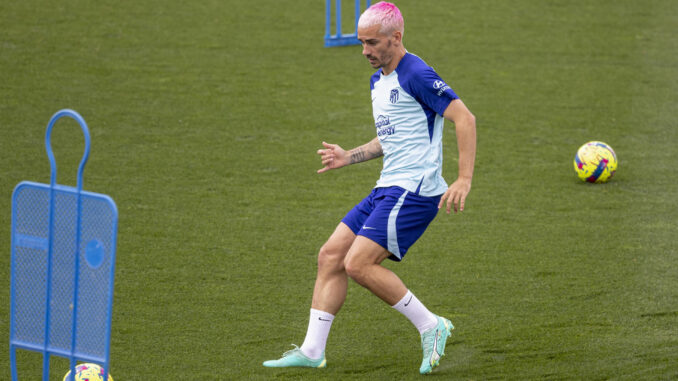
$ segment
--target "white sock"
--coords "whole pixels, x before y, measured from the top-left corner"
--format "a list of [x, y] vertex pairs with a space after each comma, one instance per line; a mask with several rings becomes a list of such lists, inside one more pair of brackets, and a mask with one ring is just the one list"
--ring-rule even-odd
[[300, 349], [306, 356], [312, 359], [320, 359], [325, 349], [327, 340], [334, 316], [333, 315], [323, 311], [317, 310], [311, 308], [309, 323], [305, 339]]
[[437, 325], [437, 317], [432, 313], [408, 290], [405, 296], [397, 303], [393, 307], [407, 317], [415, 326], [421, 335], [425, 331], [434, 327]]

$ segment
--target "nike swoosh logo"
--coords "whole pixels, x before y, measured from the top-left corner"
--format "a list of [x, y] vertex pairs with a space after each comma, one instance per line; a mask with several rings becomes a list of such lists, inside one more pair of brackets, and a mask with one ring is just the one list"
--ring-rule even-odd
[[412, 299], [412, 295], [409, 299], [404, 305], [406, 307], [409, 305]]
[[324, 319], [320, 317], [319, 318], [320, 321], [324, 321], [328, 322], [332, 320], [328, 319]]
[[375, 230], [377, 229], [373, 227], [363, 226], [362, 229], [367, 230]]

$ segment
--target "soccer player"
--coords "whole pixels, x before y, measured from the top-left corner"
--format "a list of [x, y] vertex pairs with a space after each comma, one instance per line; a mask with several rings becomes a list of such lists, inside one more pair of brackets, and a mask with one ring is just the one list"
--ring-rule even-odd
[[[445, 207], [447, 213], [462, 211], [471, 186], [476, 148], [475, 118], [451, 88], [421, 59], [403, 48], [404, 21], [398, 8], [391, 3], [378, 2], [361, 14], [358, 25], [358, 37], [363, 47], [362, 53], [377, 71], [371, 76], [370, 83], [376, 137], [368, 143], [348, 151], [335, 144], [322, 143], [325, 148], [318, 150], [323, 166], [320, 173], [383, 156], [383, 168], [375, 189], [344, 217], [318, 254], [318, 266], [307, 333], [302, 345], [285, 353], [281, 359], [263, 362], [265, 367], [326, 367], [325, 348], [330, 326], [346, 299], [348, 278], [352, 279], [408, 318], [420, 332], [423, 357], [419, 373], [428, 374], [438, 364], [453, 325], [449, 320], [433, 313], [409, 290], [396, 274], [380, 264], [386, 259], [401, 261], [408, 249], [423, 233], [440, 208]], [[458, 178], [448, 187], [442, 176], [442, 154], [443, 118], [455, 123], [459, 155]]]

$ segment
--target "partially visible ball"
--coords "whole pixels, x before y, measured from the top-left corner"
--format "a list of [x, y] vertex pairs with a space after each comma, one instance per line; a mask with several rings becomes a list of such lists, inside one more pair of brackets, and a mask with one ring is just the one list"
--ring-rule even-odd
[[[70, 379], [70, 369], [64, 377], [62, 381], [104, 381], [104, 369], [100, 366], [96, 364], [90, 363], [85, 363], [79, 364], [75, 367], [75, 377]], [[108, 381], [114, 381], [109, 371]]]

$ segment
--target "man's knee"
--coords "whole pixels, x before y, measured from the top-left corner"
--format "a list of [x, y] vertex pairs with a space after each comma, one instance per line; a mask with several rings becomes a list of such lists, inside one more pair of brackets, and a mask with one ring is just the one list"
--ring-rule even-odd
[[363, 261], [358, 260], [356, 256], [347, 256], [344, 261], [343, 265], [348, 276], [355, 281], [360, 284], [362, 284], [361, 280], [363, 279], [366, 267], [366, 263], [362, 262]]
[[360, 280], [360, 267], [355, 261], [347, 260], [344, 263], [344, 265], [347, 275], [352, 279], [356, 281]]
[[347, 254], [340, 249], [328, 243], [327, 243], [320, 248], [318, 255], [318, 266], [319, 270], [323, 270], [336, 271], [343, 270], [344, 266], [344, 260], [346, 255]]

